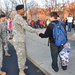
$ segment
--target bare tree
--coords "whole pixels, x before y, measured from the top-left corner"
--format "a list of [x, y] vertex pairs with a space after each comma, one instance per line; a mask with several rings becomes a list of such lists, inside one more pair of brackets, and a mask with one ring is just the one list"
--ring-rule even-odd
[[16, 7], [17, 3], [15, 0], [11, 0], [9, 1], [5, 1], [5, 9], [6, 7], [5, 11], [7, 15], [8, 17], [12, 11], [15, 10], [15, 5]]
[[12, 4], [12, 8], [14, 8], [18, 3], [17, 4], [16, 0], [10, 0], [10, 1]]
[[6, 11], [5, 9], [5, 11], [8, 17], [10, 15], [9, 12], [9, 5], [10, 3], [9, 2], [5, 2]]
[[19, 0], [19, 3], [23, 4], [25, 0]]
[[57, 0], [54, 0], [55, 6], [56, 8], [57, 4]]
[[18, 1], [21, 3], [21, 0]]

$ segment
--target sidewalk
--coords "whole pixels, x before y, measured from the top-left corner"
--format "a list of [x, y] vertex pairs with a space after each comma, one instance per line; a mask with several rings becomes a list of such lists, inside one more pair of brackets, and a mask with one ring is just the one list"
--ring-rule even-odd
[[[47, 75], [75, 75], [75, 55], [74, 57], [75, 53], [75, 49], [74, 51], [75, 47], [75, 39], [72, 38], [72, 33], [74, 33], [74, 30], [71, 31], [73, 32], [68, 32], [68, 37], [70, 44], [71, 42], [72, 49], [70, 57], [71, 57], [69, 65], [67, 70], [65, 71], [62, 70], [60, 64], [59, 67], [59, 72], [57, 72], [57, 73], [52, 70], [51, 65], [51, 60], [52, 62], [51, 57], [51, 55], [49, 46], [47, 46], [48, 42], [48, 39], [43, 38], [42, 40], [39, 36], [35, 35], [37, 34], [27, 32], [26, 34], [27, 36], [26, 35], [27, 39], [26, 39], [27, 53], [28, 59], [33, 63], [39, 68]], [[46, 30], [44, 29], [37, 29], [37, 31], [43, 32]]]

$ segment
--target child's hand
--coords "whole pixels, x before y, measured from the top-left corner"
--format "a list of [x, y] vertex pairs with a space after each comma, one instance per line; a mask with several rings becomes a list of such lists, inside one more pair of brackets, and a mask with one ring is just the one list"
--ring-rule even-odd
[[36, 33], [39, 37], [40, 32], [37, 32]]
[[63, 46], [64, 48], [67, 47], [67, 44], [64, 44]]

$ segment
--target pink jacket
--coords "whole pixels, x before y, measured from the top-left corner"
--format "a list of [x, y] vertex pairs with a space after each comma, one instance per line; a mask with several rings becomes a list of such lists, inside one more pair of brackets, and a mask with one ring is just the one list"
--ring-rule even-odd
[[8, 21], [7, 24], [7, 28], [8, 30], [12, 30], [12, 21]]

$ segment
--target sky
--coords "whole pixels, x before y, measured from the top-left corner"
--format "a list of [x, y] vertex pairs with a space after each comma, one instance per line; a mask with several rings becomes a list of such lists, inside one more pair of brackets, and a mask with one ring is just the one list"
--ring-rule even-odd
[[[33, 1], [37, 2], [40, 7], [44, 7], [45, 3], [46, 0], [33, 0], [27, 0], [27, 2]], [[0, 0], [2, 5], [3, 10], [7, 9], [6, 8], [5, 3], [7, 3], [8, 3], [9, 7], [11, 8], [11, 4], [9, 3], [7, 2], [10, 2], [10, 0]], [[62, 1], [65, 1], [63, 2], [67, 1], [69, 0], [67, 0], [57, 0], [58, 3], [62, 3]], [[70, 0], [68, 1], [72, 2], [75, 1], [75, 0]], [[16, 0], [19, 4], [20, 4], [19, 0]], [[48, 1], [50, 2], [52, 0], [47, 0]], [[22, 3], [21, 2], [21, 4], [22, 4]], [[15, 0], [14, 0], [14, 1], [15, 1]]]

